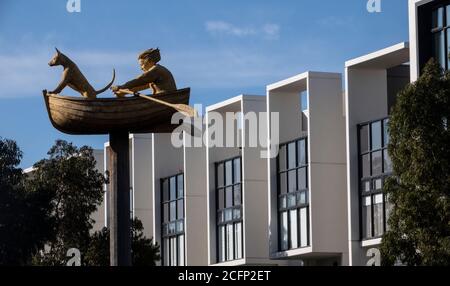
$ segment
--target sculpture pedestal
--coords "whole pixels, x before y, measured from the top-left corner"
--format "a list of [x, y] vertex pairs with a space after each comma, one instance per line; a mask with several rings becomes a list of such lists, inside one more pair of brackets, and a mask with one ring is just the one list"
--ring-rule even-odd
[[130, 202], [129, 145], [129, 136], [128, 132], [117, 132], [109, 134], [110, 148], [109, 161], [111, 165], [110, 172], [110, 231], [110, 266], [131, 266], [131, 225]]

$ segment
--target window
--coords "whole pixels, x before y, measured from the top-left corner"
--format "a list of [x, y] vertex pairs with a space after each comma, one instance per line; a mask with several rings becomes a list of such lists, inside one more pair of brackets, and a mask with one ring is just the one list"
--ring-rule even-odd
[[240, 259], [243, 257], [243, 225], [242, 199], [241, 176], [241, 158], [237, 157], [223, 162], [216, 163], [216, 175], [217, 231], [217, 246], [218, 262], [222, 262]]
[[161, 179], [162, 217], [162, 247], [161, 251], [162, 255], [162, 262], [164, 266], [185, 266], [185, 250], [184, 214], [184, 174], [180, 174], [166, 178]]
[[435, 59], [439, 62], [444, 69], [449, 70], [450, 68], [450, 59], [449, 55], [450, 49], [450, 5], [440, 5], [433, 10], [431, 19], [432, 25], [431, 24], [432, 46], [432, 54]]
[[361, 200], [361, 211], [362, 239], [369, 239], [382, 236], [386, 230], [387, 225], [386, 221], [391, 209], [383, 193], [383, 185], [385, 180], [392, 172], [392, 164], [387, 149], [389, 142], [388, 124], [389, 119], [384, 119], [358, 125], [359, 151], [360, 188]]
[[308, 216], [309, 211], [308, 192], [308, 169], [307, 146], [307, 139], [303, 138], [280, 145], [279, 155], [277, 159], [278, 177], [278, 210], [279, 250], [282, 251], [305, 247], [309, 245], [309, 221]]
[[301, 111], [304, 112], [306, 110], [308, 110], [308, 95], [307, 91], [304, 91], [300, 93], [300, 99]]

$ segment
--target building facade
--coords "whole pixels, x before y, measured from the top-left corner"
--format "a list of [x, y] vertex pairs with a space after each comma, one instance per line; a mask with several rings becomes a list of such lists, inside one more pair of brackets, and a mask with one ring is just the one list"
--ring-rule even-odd
[[267, 189], [267, 165], [261, 156], [267, 139], [263, 137], [262, 141], [254, 142], [255, 136], [259, 137], [259, 133], [254, 131], [266, 130], [266, 111], [265, 98], [261, 96], [254, 96], [242, 95], [206, 108], [206, 122], [214, 124], [207, 126], [206, 135], [206, 167], [208, 202], [208, 258], [209, 265], [227, 266], [250, 265], [277, 265], [278, 263], [269, 259], [269, 242], [268, 235], [269, 231], [267, 207], [268, 202]]
[[[342, 87], [342, 78], [340, 74], [319, 72], [307, 72], [267, 86], [268, 126], [277, 127], [278, 130], [269, 129], [270, 153], [278, 155], [268, 159], [270, 247], [270, 257], [277, 260], [292, 259], [300, 260], [303, 265], [348, 265], [347, 234], [347, 206], [346, 195], [345, 126]], [[272, 121], [276, 118], [280, 123], [273, 126]], [[274, 140], [274, 135], [278, 136], [279, 145]]]
[[411, 52], [410, 56], [411, 60], [411, 80], [416, 81], [426, 63], [432, 58], [439, 62], [444, 69], [448, 70], [450, 66], [449, 48], [450, 46], [450, 1], [444, 0], [409, 0], [409, 32]]
[[394, 104], [398, 91], [405, 87], [410, 81], [409, 56], [409, 43], [401, 43], [397, 45], [345, 62], [346, 81], [345, 85], [346, 105], [346, 137], [347, 184], [349, 239], [349, 265], [365, 265], [372, 259], [374, 254], [379, 256], [378, 246], [387, 227], [387, 221], [391, 207], [387, 204], [387, 199], [383, 194], [383, 181], [392, 173], [392, 165], [387, 150], [389, 139], [388, 125], [390, 110]]
[[[171, 134], [152, 134], [153, 142], [152, 146], [153, 160], [152, 165], [154, 197], [154, 233], [155, 241], [161, 245], [161, 265], [168, 266], [192, 266], [207, 265], [207, 217], [206, 166], [206, 154], [204, 146], [193, 147], [194, 137], [184, 132]], [[172, 140], [178, 139], [180, 146], [174, 147]]]
[[[306, 72], [267, 86], [267, 96], [242, 95], [207, 107], [200, 138], [192, 138], [188, 133], [135, 135], [130, 136], [130, 150], [132, 197], [132, 216], [138, 216], [144, 223], [145, 233], [161, 245], [162, 265], [205, 265], [228, 266], [251, 265], [347, 265], [356, 266], [380, 264], [379, 246], [388, 227], [387, 223], [391, 207], [382, 191], [384, 180], [392, 174], [392, 166], [387, 149], [389, 138], [388, 125], [391, 107], [395, 104], [397, 93], [409, 83], [414, 82], [429, 59], [436, 58], [445, 70], [450, 68], [450, 0], [409, 0], [409, 26], [410, 40], [345, 62], [345, 74], [318, 72]], [[104, 208], [104, 225], [108, 223], [107, 214], [108, 202], [106, 194]], [[173, 136], [178, 136], [181, 143], [175, 146]], [[109, 164], [105, 155], [105, 170]], [[190, 144], [196, 140], [200, 145]], [[106, 155], [109, 147], [105, 144]]]

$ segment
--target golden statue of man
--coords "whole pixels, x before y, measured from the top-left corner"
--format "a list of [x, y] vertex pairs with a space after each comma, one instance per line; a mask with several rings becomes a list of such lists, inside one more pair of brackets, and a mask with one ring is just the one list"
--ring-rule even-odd
[[157, 64], [161, 59], [160, 53], [159, 49], [154, 49], [152, 48], [141, 53], [138, 57], [139, 64], [144, 73], [135, 79], [129, 81], [122, 85], [112, 86], [111, 89], [119, 98], [125, 96], [125, 94], [118, 91], [121, 89], [127, 89], [136, 92], [151, 88], [154, 94], [173, 91], [177, 90], [176, 84], [173, 75], [168, 69], [161, 65]]

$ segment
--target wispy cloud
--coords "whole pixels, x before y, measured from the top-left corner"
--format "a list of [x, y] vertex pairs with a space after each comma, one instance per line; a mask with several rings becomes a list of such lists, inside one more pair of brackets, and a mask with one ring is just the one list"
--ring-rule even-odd
[[354, 20], [350, 17], [346, 16], [348, 17], [341, 16], [343, 17], [335, 16], [327, 16], [329, 17], [324, 17], [317, 20], [317, 24], [322, 27], [331, 29], [338, 28], [352, 28], [354, 25]]
[[280, 27], [279, 25], [275, 24], [266, 24], [263, 26], [263, 30], [267, 38], [277, 38], [279, 37]]
[[223, 34], [238, 37], [261, 36], [267, 39], [275, 39], [279, 37], [280, 27], [278, 24], [274, 24], [270, 23], [265, 24], [260, 27], [256, 28], [252, 26], [242, 27], [223, 21], [207, 21], [205, 24], [206, 31], [213, 35], [218, 35]]
[[[173, 73], [179, 87], [206, 88], [214, 89], [229, 88], [244, 89], [248, 87], [263, 87], [270, 83], [303, 71], [308, 67], [312, 68], [328, 64], [328, 59], [318, 56], [324, 52], [320, 48], [310, 49], [311, 45], [320, 47], [325, 45], [319, 44], [303, 43], [302, 46], [294, 46], [287, 48], [272, 50], [264, 50], [259, 47], [246, 47], [228, 46], [212, 49], [206, 48], [173, 50], [167, 49], [162, 50], [162, 64], [168, 67]], [[53, 46], [47, 45], [33, 45], [33, 54], [30, 53], [28, 48], [24, 47], [11, 52], [2, 52], [0, 56], [0, 98], [35, 96], [39, 96], [42, 89], [54, 89], [60, 80], [62, 70], [59, 66], [50, 68], [47, 64], [54, 53]], [[141, 73], [136, 59], [138, 51], [127, 50], [117, 51], [79, 50], [60, 46], [60, 50], [74, 60], [93, 86], [98, 89], [102, 88], [110, 80], [112, 67], [116, 69], [116, 83], [120, 84], [133, 78]], [[277, 25], [264, 27], [266, 35], [277, 35]], [[63, 93], [67, 95], [78, 95], [67, 87]], [[112, 96], [107, 91], [103, 96]]]
[[[206, 88], [240, 88], [259, 85], [263, 86], [275, 78], [281, 78], [290, 66], [282, 66], [283, 59], [279, 57], [268, 58], [264, 53], [229, 49], [222, 50], [168, 51], [162, 53], [163, 58], [162, 63], [172, 71], [180, 87], [186, 86]], [[27, 53], [0, 56], [0, 98], [39, 96], [42, 89], [52, 89], [56, 87], [60, 79], [62, 71], [60, 67], [49, 67], [47, 64], [53, 52], [43, 52], [31, 55]], [[116, 83], [122, 83], [135, 77], [141, 72], [138, 66], [135, 53], [131, 52], [112, 51], [108, 52], [87, 52], [72, 51], [65, 53], [77, 64], [93, 86], [98, 89], [102, 87], [110, 80], [112, 67], [116, 69]], [[78, 94], [67, 87], [63, 93], [67, 95], [76, 95]], [[106, 92], [104, 96], [109, 96]]]
[[[62, 71], [60, 67], [54, 67], [50, 68], [47, 64], [53, 55], [53, 49], [49, 47], [46, 49], [40, 49], [36, 52], [32, 54], [28, 52], [16, 52], [12, 54], [0, 55], [0, 98], [15, 97], [22, 97], [39, 95], [42, 89], [52, 89], [56, 87], [61, 77]], [[109, 81], [113, 67], [114, 69], [130, 73], [131, 62], [136, 62], [135, 55], [130, 53], [117, 53], [113, 52], [109, 53], [97, 52], [79, 52], [75, 51], [67, 54], [75, 61], [94, 87], [99, 89]], [[123, 75], [118, 74], [118, 79], [124, 79]], [[73, 95], [77, 93], [71, 91], [67, 93]], [[69, 91], [68, 87], [65, 91]]]

